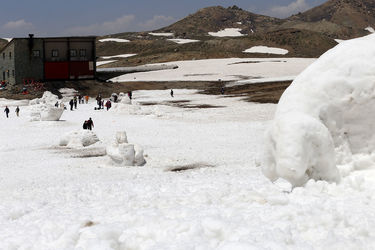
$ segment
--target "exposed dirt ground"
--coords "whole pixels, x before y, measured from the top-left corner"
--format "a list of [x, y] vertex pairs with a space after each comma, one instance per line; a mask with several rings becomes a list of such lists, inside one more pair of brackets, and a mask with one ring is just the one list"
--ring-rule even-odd
[[[245, 97], [245, 100], [253, 102], [268, 103], [277, 103], [281, 95], [288, 86], [290, 85], [291, 81], [283, 82], [274, 82], [251, 84], [242, 85], [230, 87], [225, 87], [227, 82], [209, 82], [204, 81], [190, 82], [143, 82], [121, 83], [113, 83], [94, 81], [72, 81], [68, 82], [51, 82], [45, 84], [45, 90], [48, 90], [60, 96], [58, 89], [63, 88], [73, 88], [80, 92], [83, 95], [87, 95], [94, 97], [98, 95], [99, 92], [103, 97], [108, 97], [113, 93], [125, 92], [139, 90], [187, 89], [197, 89], [201, 94], [216, 95], [221, 95], [221, 88], [224, 87], [224, 95], [231, 97], [236, 96], [240, 96]], [[31, 99], [39, 97], [43, 94], [43, 91], [37, 91], [29, 90], [29, 94], [25, 95], [21, 94], [21, 87], [14, 87], [0, 91], [0, 98], [17, 99]], [[187, 106], [183, 103], [174, 103], [174, 105], [178, 105], [182, 107]]]

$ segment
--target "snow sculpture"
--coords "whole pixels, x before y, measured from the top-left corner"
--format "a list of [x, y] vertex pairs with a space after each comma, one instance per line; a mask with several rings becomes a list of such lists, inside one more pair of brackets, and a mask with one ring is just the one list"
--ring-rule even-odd
[[273, 124], [267, 134], [266, 150], [263, 166], [263, 173], [273, 181], [280, 177], [285, 179], [295, 186], [302, 185], [309, 179], [333, 181], [339, 181], [341, 177], [338, 166], [353, 161], [353, 154], [369, 154], [375, 150], [375, 127], [374, 122], [375, 108], [375, 34], [343, 42], [324, 54], [314, 63], [298, 76], [282, 96], [278, 105]]
[[31, 111], [30, 115], [31, 117], [31, 121], [58, 121], [61, 117], [64, 111], [64, 109], [62, 108], [58, 108], [53, 105], [57, 102], [58, 102], [58, 97], [47, 90], [43, 95], [42, 98], [39, 98], [31, 100], [29, 104], [31, 105]]
[[74, 131], [64, 134], [61, 138], [59, 144], [61, 146], [66, 146], [71, 148], [75, 148], [86, 147], [91, 145], [94, 144], [99, 141], [98, 137], [97, 136], [93, 131], [87, 130], [82, 130], [80, 131]]
[[107, 154], [113, 164], [120, 166], [140, 166], [145, 164], [145, 160], [143, 155], [143, 151], [138, 145], [128, 144], [126, 133], [123, 131], [116, 133], [116, 136], [114, 142], [106, 148]]

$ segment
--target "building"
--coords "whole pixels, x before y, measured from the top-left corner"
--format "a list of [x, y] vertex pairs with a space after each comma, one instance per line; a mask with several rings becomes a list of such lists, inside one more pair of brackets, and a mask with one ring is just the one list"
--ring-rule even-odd
[[95, 37], [65, 37], [43, 38], [34, 38], [31, 33], [28, 38], [13, 38], [0, 52], [0, 79], [12, 85], [19, 84], [24, 84], [33, 81], [46, 82], [44, 81], [62, 80], [95, 79], [96, 65]]

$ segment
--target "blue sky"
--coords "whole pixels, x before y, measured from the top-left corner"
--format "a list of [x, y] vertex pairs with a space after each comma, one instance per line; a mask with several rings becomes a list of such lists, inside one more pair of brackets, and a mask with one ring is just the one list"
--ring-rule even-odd
[[326, 0], [233, 0], [229, 1], [225, 0], [133, 0], [14, 0], [3, 2], [0, 17], [0, 37], [23, 37], [30, 33], [34, 33], [37, 36], [93, 35], [99, 35], [133, 31], [145, 31], [160, 28], [170, 24], [190, 14], [194, 13], [201, 8], [220, 5], [225, 7], [236, 5], [241, 8], [256, 13], [279, 17], [285, 17], [321, 4]]

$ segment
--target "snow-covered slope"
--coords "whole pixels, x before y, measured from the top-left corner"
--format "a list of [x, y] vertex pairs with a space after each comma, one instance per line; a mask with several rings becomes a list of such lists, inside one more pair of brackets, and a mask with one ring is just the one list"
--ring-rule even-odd
[[[265, 174], [273, 180], [279, 177], [287, 179], [294, 185], [300, 185], [305, 183], [311, 178], [319, 180], [337, 181], [351, 169], [356, 169], [355, 159], [360, 155], [373, 159], [375, 148], [375, 97], [375, 34], [364, 37], [347, 41], [341, 43], [326, 53], [297, 77], [281, 98], [277, 110], [275, 120], [269, 134], [267, 156], [263, 167]], [[371, 165], [375, 164], [371, 159]]]

